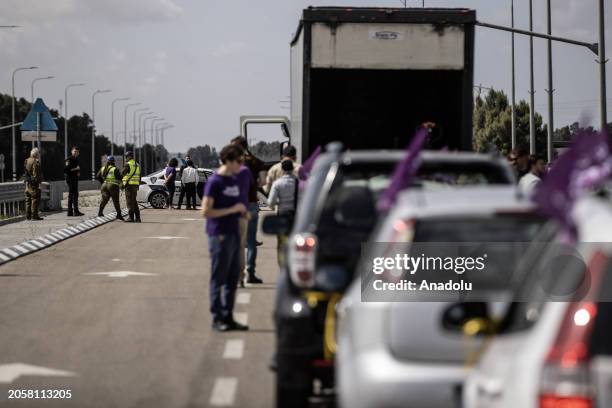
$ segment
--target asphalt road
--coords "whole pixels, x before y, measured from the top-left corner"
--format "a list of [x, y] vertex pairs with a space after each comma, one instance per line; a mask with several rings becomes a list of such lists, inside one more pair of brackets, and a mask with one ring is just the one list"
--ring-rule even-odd
[[[238, 320], [248, 320], [250, 332], [216, 333], [212, 331], [208, 303], [209, 262], [206, 239], [199, 211], [145, 210], [142, 224], [111, 223], [0, 267], [0, 407], [203, 407], [208, 406], [269, 407], [273, 405], [273, 376], [268, 367], [274, 341], [271, 315], [277, 271], [274, 239], [260, 235], [265, 242], [258, 254], [258, 272], [266, 284], [240, 289], [235, 310]], [[9, 399], [9, 390], [40, 390], [60, 390], [70, 390], [71, 399]], [[139, 272], [135, 275], [120, 272]]]

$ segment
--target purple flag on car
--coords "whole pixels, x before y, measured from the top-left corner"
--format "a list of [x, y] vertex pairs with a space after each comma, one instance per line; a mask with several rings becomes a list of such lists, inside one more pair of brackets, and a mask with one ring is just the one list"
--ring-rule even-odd
[[304, 162], [298, 171], [298, 177], [300, 181], [300, 185], [299, 186], [301, 190], [304, 187], [305, 183], [311, 172], [315, 162], [318, 157], [321, 153], [322, 149], [321, 146], [317, 146], [317, 147], [311, 154]]
[[574, 204], [585, 193], [598, 185], [612, 174], [612, 159], [606, 133], [602, 132], [597, 134], [587, 133], [581, 133], [576, 136], [570, 149], [562, 155], [550, 170], [546, 177], [538, 186], [532, 199], [537, 205], [541, 212], [559, 221], [569, 234], [571, 238], [575, 238], [575, 225], [571, 215]]
[[416, 134], [411, 141], [406, 150], [406, 155], [397, 165], [391, 177], [389, 186], [384, 192], [378, 204], [379, 210], [388, 210], [393, 206], [400, 191], [409, 186], [419, 167], [421, 162], [420, 158], [420, 154], [429, 132], [425, 129], [421, 129]]

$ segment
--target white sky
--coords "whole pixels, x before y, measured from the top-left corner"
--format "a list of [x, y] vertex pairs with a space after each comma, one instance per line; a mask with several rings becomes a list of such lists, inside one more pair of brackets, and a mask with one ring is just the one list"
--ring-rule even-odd
[[[246, 114], [289, 114], [285, 108], [289, 93], [289, 42], [298, 22], [301, 10], [308, 5], [401, 6], [399, 0], [306, 1], [294, 0], [134, 0], [1, 0], [0, 5], [0, 25], [18, 24], [23, 28], [0, 30], [0, 92], [10, 93], [12, 69], [21, 66], [38, 65], [41, 69], [17, 73], [17, 96], [30, 97], [30, 82], [34, 77], [54, 75], [56, 79], [37, 82], [35, 95], [43, 98], [49, 107], [58, 108], [58, 101], [64, 98], [64, 88], [68, 83], [85, 82], [87, 87], [70, 89], [69, 114], [91, 112], [91, 95], [94, 90], [111, 88], [114, 92], [96, 96], [96, 120], [99, 133], [110, 134], [110, 107], [112, 98], [131, 97], [131, 102], [140, 102], [176, 126], [166, 132], [166, 145], [173, 153], [200, 144], [222, 145], [239, 132], [239, 116]], [[598, 67], [593, 54], [585, 48], [556, 43], [554, 50], [555, 87], [555, 128], [582, 118], [598, 123]], [[509, 93], [510, 81], [510, 34], [477, 27], [475, 83], [502, 89]], [[597, 42], [597, 0], [553, 0], [553, 33], [590, 42]], [[475, 7], [480, 21], [510, 25], [509, 0], [426, 0], [426, 6]], [[544, 40], [536, 40], [536, 109], [546, 117], [546, 49]], [[517, 37], [517, 98], [527, 99], [529, 83], [528, 39]], [[528, 28], [528, 0], [515, 0], [517, 27]], [[535, 30], [545, 32], [545, 0], [534, 0]], [[123, 102], [118, 102], [115, 111], [116, 132], [123, 129]], [[606, 12], [608, 46], [612, 42], [612, 5], [608, 5]], [[420, 6], [422, 0], [408, 0], [409, 5]], [[608, 82], [612, 83], [612, 67], [608, 67]], [[129, 113], [128, 130], [133, 124]]]

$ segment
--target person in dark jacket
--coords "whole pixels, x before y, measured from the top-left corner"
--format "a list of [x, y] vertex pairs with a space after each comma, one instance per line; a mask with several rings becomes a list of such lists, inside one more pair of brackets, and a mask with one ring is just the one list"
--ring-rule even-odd
[[65, 162], [64, 172], [69, 191], [68, 200], [68, 209], [67, 216], [83, 216], [84, 214], [79, 211], [78, 206], [79, 190], [78, 185], [80, 174], [79, 156], [80, 152], [78, 146], [73, 146], [71, 152], [71, 156], [68, 157]]

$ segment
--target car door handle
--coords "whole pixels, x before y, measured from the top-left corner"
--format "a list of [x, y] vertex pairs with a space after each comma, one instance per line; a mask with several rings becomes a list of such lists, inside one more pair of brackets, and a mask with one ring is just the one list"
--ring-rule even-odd
[[497, 380], [484, 380], [479, 382], [477, 389], [479, 395], [486, 397], [490, 399], [498, 399], [502, 397], [503, 391], [503, 387], [501, 381]]

